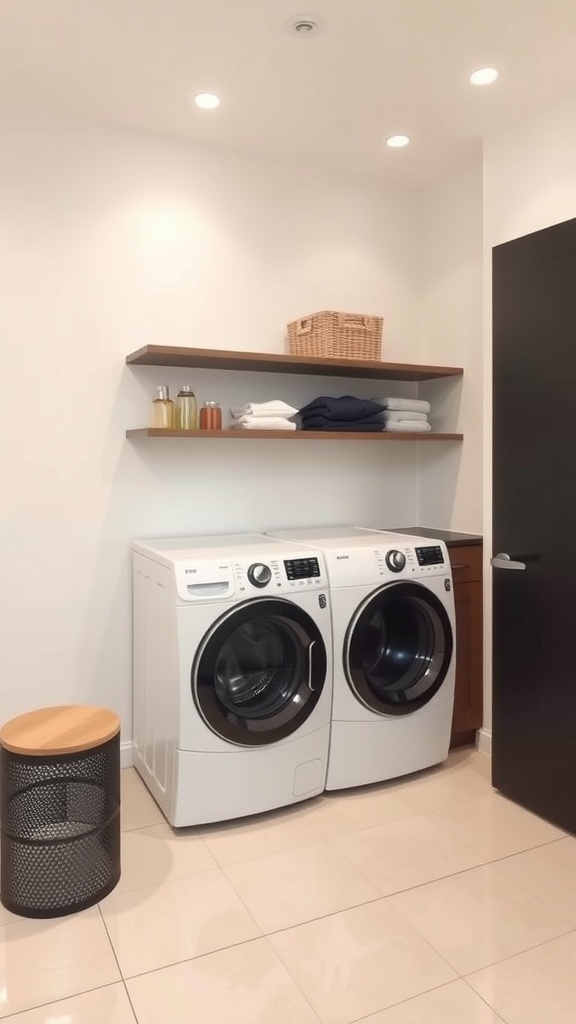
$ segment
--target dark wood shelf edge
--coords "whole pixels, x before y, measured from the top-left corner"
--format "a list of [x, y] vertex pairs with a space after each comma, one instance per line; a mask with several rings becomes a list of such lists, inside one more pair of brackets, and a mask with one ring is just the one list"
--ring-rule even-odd
[[203, 349], [169, 346], [147, 345], [128, 355], [125, 362], [129, 365], [172, 366], [211, 369], [285, 373], [294, 374], [405, 381], [413, 382], [451, 377], [463, 376], [463, 369], [458, 367], [436, 366], [363, 360], [358, 361], [334, 359], [303, 358], [290, 355]]
[[213, 431], [166, 430], [153, 428], [127, 429], [126, 434], [127, 439], [145, 439], [150, 438], [171, 439], [175, 438], [188, 439], [196, 438], [235, 439], [252, 440], [256, 439], [306, 441], [316, 440], [329, 441], [378, 441], [382, 442], [401, 441], [421, 442], [440, 441], [448, 441], [459, 442], [463, 440], [463, 433], [385, 433], [302, 431], [246, 430], [236, 429]]

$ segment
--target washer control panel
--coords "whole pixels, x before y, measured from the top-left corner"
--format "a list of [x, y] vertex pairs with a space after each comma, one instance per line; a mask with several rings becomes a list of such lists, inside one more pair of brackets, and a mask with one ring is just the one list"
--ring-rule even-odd
[[279, 557], [270, 558], [269, 554], [241, 559], [204, 559], [184, 561], [176, 566], [176, 586], [179, 597], [186, 601], [223, 600], [231, 597], [242, 598], [261, 596], [271, 597], [294, 595], [305, 590], [327, 590], [327, 577], [322, 555], [307, 552], [302, 556], [296, 548], [296, 558], [290, 553], [281, 552]]

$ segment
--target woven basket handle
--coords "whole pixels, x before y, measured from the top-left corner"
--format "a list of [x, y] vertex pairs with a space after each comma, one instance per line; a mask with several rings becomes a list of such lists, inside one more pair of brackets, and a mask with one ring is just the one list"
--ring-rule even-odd
[[312, 317], [301, 318], [297, 323], [296, 331], [299, 336], [307, 334], [312, 330]]
[[339, 313], [339, 325], [340, 329], [345, 329], [363, 330], [368, 332], [374, 330], [374, 318], [372, 317], [358, 314], [353, 314]]

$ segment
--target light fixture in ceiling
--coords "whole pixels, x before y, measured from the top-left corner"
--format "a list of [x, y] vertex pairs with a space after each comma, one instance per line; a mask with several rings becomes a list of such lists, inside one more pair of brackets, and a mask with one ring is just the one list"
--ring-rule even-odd
[[204, 110], [213, 110], [218, 108], [221, 102], [219, 97], [213, 93], [204, 92], [194, 95], [194, 103], [197, 108]]
[[390, 136], [386, 140], [386, 145], [390, 148], [403, 148], [409, 145], [411, 139], [406, 135], [400, 134]]
[[315, 15], [304, 14], [295, 16], [290, 19], [287, 28], [290, 33], [304, 39], [310, 38], [319, 34], [325, 29], [325, 22], [319, 16]]
[[499, 72], [495, 68], [489, 67], [485, 67], [477, 70], [470, 75], [469, 80], [473, 85], [482, 86], [493, 84], [499, 76]]

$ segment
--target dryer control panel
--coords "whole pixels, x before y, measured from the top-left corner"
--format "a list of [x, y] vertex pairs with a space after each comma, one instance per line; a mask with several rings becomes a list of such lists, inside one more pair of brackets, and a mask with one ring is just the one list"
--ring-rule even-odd
[[431, 575], [450, 575], [451, 571], [446, 549], [442, 543], [422, 544], [407, 543], [399, 536], [395, 544], [350, 547], [325, 553], [331, 587], [361, 586], [371, 582], [378, 583], [425, 578]]

